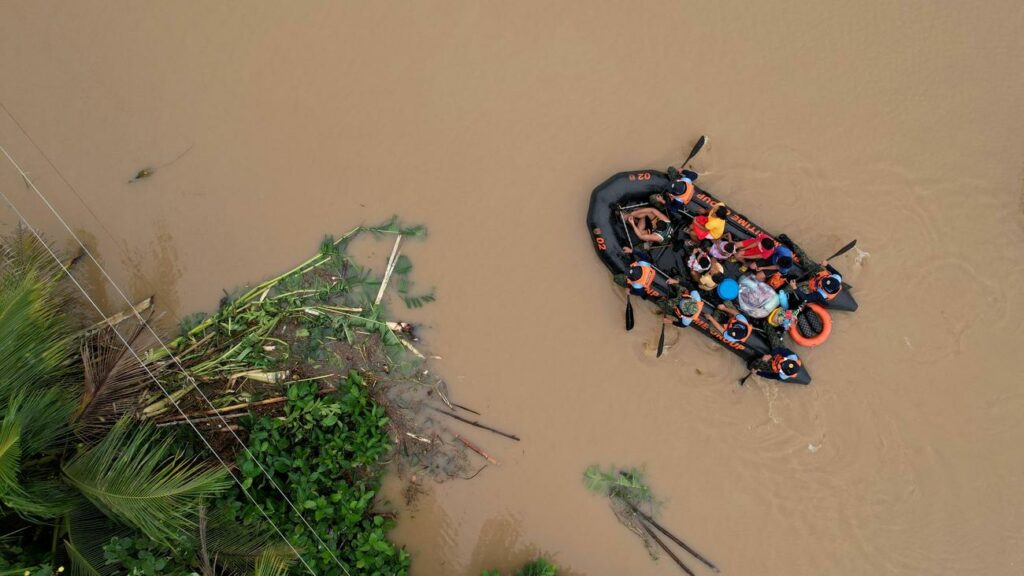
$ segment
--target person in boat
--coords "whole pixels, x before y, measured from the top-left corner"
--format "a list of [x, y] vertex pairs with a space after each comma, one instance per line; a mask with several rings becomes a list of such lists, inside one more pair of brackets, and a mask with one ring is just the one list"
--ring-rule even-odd
[[725, 232], [722, 237], [714, 241], [708, 250], [709, 255], [719, 261], [727, 261], [733, 257], [736, 251], [737, 245], [733, 240], [731, 233]]
[[719, 304], [716, 308], [729, 316], [724, 326], [712, 314], [706, 317], [719, 332], [727, 343], [737, 343], [741, 344], [747, 340], [752, 333], [753, 328], [749, 320], [741, 313], [737, 310], [724, 304]]
[[689, 293], [684, 293], [680, 295], [678, 299], [671, 303], [671, 307], [664, 318], [663, 322], [667, 324], [673, 324], [679, 327], [686, 327], [691, 325], [693, 321], [700, 316], [704, 306], [700, 293], [696, 290], [690, 290]]
[[648, 201], [656, 207], [663, 208], [670, 218], [676, 221], [689, 214], [686, 209], [695, 194], [695, 187], [693, 183], [698, 177], [697, 173], [689, 170], [677, 171], [674, 167], [670, 167], [667, 172], [671, 182], [668, 189], [650, 196]]
[[[615, 280], [626, 286], [627, 293], [639, 296], [645, 299], [658, 299], [666, 297], [654, 285], [658, 273], [652, 263], [652, 258], [646, 252], [625, 247], [622, 251], [633, 258], [625, 275], [617, 275]], [[674, 285], [679, 283], [677, 279], [667, 278], [667, 284]]]
[[657, 244], [663, 244], [671, 241], [675, 227], [672, 223], [670, 218], [662, 212], [654, 208], [646, 207], [631, 211], [625, 218], [631, 225], [635, 234], [640, 240]]
[[781, 288], [787, 283], [787, 279], [792, 272], [796, 263], [793, 251], [785, 245], [778, 243], [767, 264], [760, 265], [755, 262], [750, 262], [750, 268], [757, 272], [764, 273], [768, 276], [766, 282], [777, 290]]
[[691, 239], [697, 242], [707, 239], [714, 241], [722, 237], [725, 231], [726, 222], [731, 214], [730, 209], [723, 204], [725, 203], [719, 203], [712, 207], [707, 214], [702, 214], [695, 217], [691, 225], [690, 233]]
[[825, 260], [820, 264], [806, 281], [798, 283], [791, 282], [796, 296], [800, 301], [824, 304], [835, 298], [843, 290], [843, 280], [841, 274]]
[[767, 260], [771, 258], [779, 243], [765, 233], [760, 233], [754, 237], [741, 241], [738, 245], [735, 256], [739, 261], [745, 264], [759, 260]]
[[784, 381], [797, 376], [800, 372], [802, 363], [797, 354], [787, 348], [781, 346], [773, 349], [770, 354], [766, 354], [752, 361], [749, 366], [750, 372], [762, 378]]
[[724, 279], [724, 266], [702, 249], [698, 248], [692, 251], [687, 262], [692, 280], [697, 284], [698, 289], [708, 291], [715, 289], [720, 282]]

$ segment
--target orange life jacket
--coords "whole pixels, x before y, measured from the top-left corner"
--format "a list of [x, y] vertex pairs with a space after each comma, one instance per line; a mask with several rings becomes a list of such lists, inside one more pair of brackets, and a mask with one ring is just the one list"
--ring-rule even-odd
[[777, 290], [786, 284], [786, 280], [781, 273], [776, 272], [771, 276], [767, 279], [767, 283], [773, 288]]
[[833, 275], [829, 270], [825, 269], [820, 271], [808, 280], [807, 287], [808, 285], [809, 292], [817, 292], [828, 301], [834, 299], [842, 290], [838, 291], [833, 295], [822, 288], [821, 284], [824, 279]]
[[[695, 313], [689, 317], [691, 321], [696, 320], [700, 314], [704, 305], [704, 300], [699, 300], [701, 301], [696, 301], [697, 309]], [[675, 315], [680, 319], [685, 317], [681, 309], [677, 304], [674, 308]]]
[[744, 325], [746, 330], [746, 334], [741, 338], [734, 339], [738, 343], [742, 343], [746, 341], [750, 336], [752, 332], [752, 328], [749, 324], [739, 321], [734, 317], [729, 320], [729, 321], [723, 328], [723, 334], [728, 332], [733, 326]]
[[684, 191], [680, 194], [670, 192], [668, 195], [670, 198], [683, 204], [688, 204], [691, 200], [695, 192], [694, 184], [688, 179], [684, 179], [676, 182], [676, 186], [681, 183], [684, 184]]
[[650, 287], [656, 278], [656, 273], [652, 266], [643, 264], [639, 262], [631, 264], [631, 268], [639, 267], [641, 271], [641, 277], [637, 280], [629, 280], [630, 284], [637, 289], [642, 289]]
[[782, 372], [782, 364], [789, 359], [795, 361], [798, 367], [802, 365], [802, 361], [794, 354], [784, 356], [777, 354], [771, 358], [771, 370], [784, 379], [790, 378]]

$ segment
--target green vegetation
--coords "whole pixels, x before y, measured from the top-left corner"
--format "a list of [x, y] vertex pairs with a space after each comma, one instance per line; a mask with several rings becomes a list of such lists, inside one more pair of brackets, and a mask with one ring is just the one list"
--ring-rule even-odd
[[[193, 320], [169, 346], [175, 357], [145, 337], [144, 326], [129, 320], [88, 326], [76, 315], [59, 267], [40, 244], [21, 232], [0, 243], [0, 341], [19, 344], [0, 347], [0, 526], [0, 573], [48, 574], [66, 568], [71, 574], [306, 574], [305, 563], [317, 574], [406, 574], [409, 556], [386, 539], [393, 520], [373, 509], [385, 459], [391, 452], [396, 424], [383, 405], [383, 378], [410, 378], [419, 364], [399, 327], [384, 320], [383, 309], [372, 300], [381, 283], [345, 255], [347, 244], [363, 231], [378, 235], [421, 235], [422, 227], [405, 228], [392, 219], [380, 226], [356, 229], [337, 240], [326, 239], [317, 255], [292, 270], [225, 301], [214, 316]], [[236, 462], [238, 479], [288, 540], [286, 543], [185, 423], [178, 409], [189, 412], [222, 460]], [[412, 294], [408, 258], [396, 258], [391, 279], [408, 307], [432, 301], [433, 293]], [[247, 451], [234, 442], [198, 391], [232, 415], [230, 429], [246, 441]], [[301, 511], [312, 532], [281, 498], [278, 487]], [[171, 394], [172, 402], [153, 384], [150, 371]]]
[[[539, 558], [528, 563], [515, 572], [515, 576], [557, 576], [558, 572], [558, 567], [554, 564], [542, 558]], [[485, 570], [480, 576], [501, 576], [500, 572], [496, 570]]]
[[[372, 513], [371, 507], [380, 483], [379, 462], [391, 449], [385, 426], [387, 419], [382, 408], [373, 402], [361, 377], [351, 371], [339, 392], [323, 398], [317, 398], [318, 386], [311, 381], [290, 385], [283, 419], [262, 416], [250, 425], [249, 445], [253, 456], [265, 465], [279, 485], [287, 486], [288, 495], [334, 554], [356, 568], [357, 573], [401, 574], [408, 570], [408, 555], [388, 541], [386, 535], [394, 521]], [[244, 485], [284, 532], [291, 535], [292, 542], [303, 550], [318, 550], [317, 542], [289, 509], [281, 506], [280, 496], [248, 455], [242, 454], [238, 461]], [[228, 495], [230, 508], [244, 524], [260, 521], [259, 510], [236, 488]], [[331, 553], [324, 549], [319, 555], [307, 554], [305, 559], [316, 574], [332, 574], [339, 571]]]

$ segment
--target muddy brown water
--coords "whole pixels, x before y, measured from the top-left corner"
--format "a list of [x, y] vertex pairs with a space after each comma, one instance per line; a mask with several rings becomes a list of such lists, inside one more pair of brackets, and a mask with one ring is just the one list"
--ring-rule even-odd
[[[537, 553], [547, 554], [573, 574], [675, 574], [668, 560], [652, 563], [635, 537], [617, 524], [604, 500], [584, 490], [580, 474], [589, 463], [642, 465], [664, 502], [660, 518], [730, 574], [1021, 574], [1024, 570], [1024, 394], [1020, 377], [1024, 282], [1024, 6], [1018, 2], [861, 2], [804, 5], [775, 2], [497, 3], [4, 2], [0, 7], [0, 100], [40, 149], [0, 113], [0, 140], [134, 297], [155, 292], [166, 319], [214, 307], [223, 289], [267, 277], [308, 256], [321, 236], [396, 213], [431, 227], [428, 241], [408, 244], [421, 287], [437, 287], [437, 303], [400, 316], [425, 324], [425, 344], [459, 400], [524, 439], [517, 444], [473, 430], [466, 434], [501, 460], [472, 481], [437, 484], [413, 511], [402, 508], [395, 537], [412, 552], [414, 575], [475, 574], [485, 567], [508, 568]], [[653, 359], [658, 318], [639, 306], [636, 331], [622, 331], [622, 300], [592, 252], [583, 219], [590, 190], [614, 171], [668, 166], [703, 132], [712, 142], [695, 162], [702, 184], [771, 230], [787, 232], [820, 258], [856, 237], [862, 250], [839, 259], [862, 307], [855, 315], [839, 314], [830, 344], [806, 353], [815, 384], [806, 388], [762, 382], [736, 387], [743, 370], [735, 358], [692, 333], [670, 333], [666, 357]], [[67, 236], [7, 163], [0, 185], [55, 240], [67, 247]], [[88, 267], [89, 285], [110, 310], [119, 300]], [[144, 167], [157, 167], [152, 177], [127, 185], [128, 178]], [[372, 255], [381, 270], [389, 246]]]

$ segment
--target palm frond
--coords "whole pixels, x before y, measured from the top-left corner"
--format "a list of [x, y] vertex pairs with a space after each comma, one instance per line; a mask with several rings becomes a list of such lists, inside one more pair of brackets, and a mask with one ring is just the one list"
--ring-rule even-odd
[[68, 538], [65, 542], [65, 548], [70, 562], [72, 575], [91, 576], [112, 576], [123, 571], [121, 565], [107, 565], [104, 548], [114, 537], [126, 538], [132, 535], [132, 530], [113, 521], [91, 504], [83, 500], [66, 515], [64, 523]]
[[4, 408], [11, 397], [30, 390], [38, 390], [57, 385], [68, 372], [73, 352], [71, 341], [67, 334], [65, 317], [62, 310], [63, 302], [54, 296], [46, 281], [41, 280], [32, 273], [15, 281], [9, 276], [3, 276], [0, 282], [0, 342], [5, 343], [0, 348], [0, 409]]
[[222, 492], [229, 484], [225, 470], [215, 469], [175, 451], [172, 438], [149, 426], [122, 419], [113, 427], [105, 438], [93, 447], [78, 454], [63, 467], [64, 478], [107, 515], [138, 529], [155, 541], [172, 547], [195, 531], [198, 510], [204, 497]]
[[259, 555], [256, 561], [253, 572], [253, 576], [283, 576], [288, 573], [289, 569], [294, 563], [294, 556], [290, 559], [285, 558], [268, 549]]
[[68, 402], [60, 403], [59, 391], [53, 390], [25, 397], [16, 397], [10, 403], [0, 425], [0, 502], [26, 519], [52, 518], [62, 515], [72, 506], [74, 497], [61, 483], [51, 478], [48, 471], [32, 474], [25, 472], [25, 460], [46, 448], [51, 447], [65, 434]]
[[152, 339], [144, 335], [144, 324], [135, 322], [122, 338], [113, 326], [108, 326], [90, 335], [82, 344], [81, 353], [84, 370], [83, 394], [76, 419], [76, 431], [83, 439], [90, 440], [100, 437], [125, 415], [133, 413], [138, 405], [139, 397], [151, 383], [151, 374], [158, 375], [160, 366], [155, 363], [140, 363], [137, 356], [142, 358]]
[[105, 576], [105, 574], [95, 567], [85, 555], [78, 550], [70, 540], [64, 540], [64, 546], [69, 560], [71, 576]]
[[[62, 277], [63, 271], [50, 254], [46, 247], [32, 233], [22, 226], [18, 226], [14, 232], [4, 237], [0, 243], [0, 275], [13, 281], [18, 281], [31, 274], [48, 281], [53, 281]], [[57, 288], [55, 282], [52, 287]]]
[[[261, 522], [243, 526], [234, 521], [224, 508], [213, 513], [208, 523], [200, 522], [199, 541], [207, 556], [213, 555], [213, 563], [224, 567], [236, 574], [260, 573], [261, 563], [266, 574], [283, 574], [296, 561], [297, 557], [290, 547], [267, 525]], [[273, 572], [280, 569], [283, 567], [284, 572]]]

